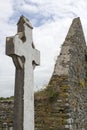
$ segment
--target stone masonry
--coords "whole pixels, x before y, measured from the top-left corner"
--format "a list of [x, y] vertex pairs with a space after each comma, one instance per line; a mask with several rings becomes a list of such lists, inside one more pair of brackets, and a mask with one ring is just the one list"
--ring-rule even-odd
[[54, 71], [49, 83], [47, 87], [43, 90], [35, 94], [35, 130], [87, 130], [87, 94], [86, 96], [87, 90], [86, 82], [87, 78], [87, 64], [86, 66], [87, 59], [86, 48], [86, 44], [83, 32], [82, 26], [80, 20], [80, 18], [75, 18], [72, 23], [68, 33], [62, 46], [61, 52], [57, 59], [54, 69]]

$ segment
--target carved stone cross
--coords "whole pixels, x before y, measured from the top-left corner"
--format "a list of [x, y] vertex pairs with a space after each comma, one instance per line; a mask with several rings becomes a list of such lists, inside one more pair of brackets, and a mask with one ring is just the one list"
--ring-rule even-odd
[[15, 36], [11, 37], [7, 37], [6, 40], [6, 54], [12, 57], [14, 63], [16, 68], [15, 86], [14, 109], [14, 130], [34, 130], [34, 92], [33, 88], [34, 84], [33, 78], [33, 70], [37, 64], [38, 65], [39, 65], [40, 59], [40, 53], [39, 51], [35, 49], [32, 38], [32, 30], [33, 28], [28, 19], [23, 16], [21, 16], [17, 25], [18, 25], [18, 32]]

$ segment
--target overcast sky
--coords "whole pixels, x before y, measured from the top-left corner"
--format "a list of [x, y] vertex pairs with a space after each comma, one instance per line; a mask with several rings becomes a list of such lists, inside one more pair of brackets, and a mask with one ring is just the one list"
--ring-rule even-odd
[[60, 52], [61, 46], [63, 43], [73, 18], [78, 17], [80, 16], [83, 27], [85, 35], [86, 40], [87, 38], [87, 0], [0, 0], [0, 97], [3, 96], [5, 97], [10, 96], [14, 94], [14, 88], [15, 72], [15, 68], [14, 66], [11, 58], [5, 55], [5, 45], [6, 37], [9, 36], [15, 35], [17, 27], [16, 24], [21, 15], [23, 15], [28, 18], [31, 22], [34, 28], [33, 31], [33, 40], [36, 47], [41, 53], [41, 65], [35, 69], [35, 90], [43, 88], [46, 86], [49, 81], [52, 74], [56, 58]]

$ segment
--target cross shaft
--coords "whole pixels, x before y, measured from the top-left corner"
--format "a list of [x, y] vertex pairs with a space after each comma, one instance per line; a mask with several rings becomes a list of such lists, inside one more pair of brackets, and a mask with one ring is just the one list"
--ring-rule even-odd
[[22, 16], [19, 21], [18, 24], [18, 32], [15, 36], [11, 37], [7, 37], [6, 44], [6, 54], [12, 57], [14, 63], [16, 68], [15, 86], [15, 93], [14, 110], [14, 130], [34, 130], [34, 92], [33, 88], [34, 84], [33, 77], [33, 70], [36, 65], [39, 65], [40, 59], [40, 53], [39, 51], [35, 49], [32, 38], [32, 27], [30, 23], [26, 18]]

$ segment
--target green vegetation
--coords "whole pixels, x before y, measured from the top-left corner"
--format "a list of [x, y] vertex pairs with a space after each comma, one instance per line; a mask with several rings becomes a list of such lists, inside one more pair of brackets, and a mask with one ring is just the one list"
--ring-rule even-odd
[[85, 81], [80, 80], [79, 83], [79, 84], [81, 87], [85, 87]]
[[3, 97], [0, 97], [0, 100], [3, 101], [9, 100], [7, 101], [12, 100], [14, 100], [14, 96], [10, 96], [12, 97], [5, 97], [7, 98]]

